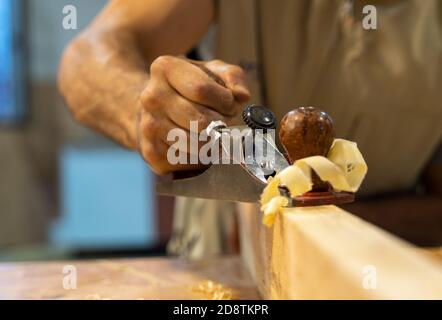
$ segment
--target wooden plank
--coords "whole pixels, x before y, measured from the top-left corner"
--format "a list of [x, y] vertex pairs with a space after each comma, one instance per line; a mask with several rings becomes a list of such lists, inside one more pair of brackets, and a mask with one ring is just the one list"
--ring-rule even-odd
[[435, 247], [433, 248], [422, 248], [421, 250], [429, 257], [438, 261], [442, 264], [442, 247]]
[[[192, 262], [179, 259], [158, 258], [127, 260], [108, 260], [80, 262], [74, 261], [65, 262], [43, 263], [0, 264], [0, 300], [7, 299], [118, 299], [188, 299], [192, 300], [205, 299], [227, 299], [231, 292], [231, 299], [260, 299], [255, 286], [241, 262], [239, 257], [231, 256]], [[73, 290], [66, 290], [63, 286], [63, 270], [66, 265], [74, 265], [77, 270], [77, 288]], [[207, 286], [208, 280], [218, 287], [215, 291], [226, 295], [215, 295]]]
[[241, 229], [241, 243], [244, 260], [255, 281], [262, 296], [267, 299], [442, 299], [442, 264], [423, 253], [415, 247], [358, 218], [334, 206], [288, 209], [276, 219], [274, 227], [270, 229], [261, 224], [262, 214], [256, 214], [256, 207], [248, 205], [241, 205], [240, 223]]

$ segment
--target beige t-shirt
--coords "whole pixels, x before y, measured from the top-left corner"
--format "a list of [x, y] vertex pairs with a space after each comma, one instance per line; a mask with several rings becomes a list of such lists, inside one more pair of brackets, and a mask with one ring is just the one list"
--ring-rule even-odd
[[[390, 5], [377, 5], [377, 30], [364, 30], [361, 21], [346, 10], [348, 1], [300, 0], [267, 1], [263, 0], [220, 0], [218, 4], [218, 58], [247, 67], [255, 102], [262, 102], [274, 110], [279, 119], [296, 106], [317, 106], [328, 112], [334, 120], [337, 137], [356, 141], [368, 164], [369, 172], [360, 191], [363, 195], [410, 188], [414, 185], [420, 173], [440, 143], [442, 136], [442, 3], [438, 0], [414, 0], [392, 1]], [[377, 1], [362, 1], [370, 4]]]

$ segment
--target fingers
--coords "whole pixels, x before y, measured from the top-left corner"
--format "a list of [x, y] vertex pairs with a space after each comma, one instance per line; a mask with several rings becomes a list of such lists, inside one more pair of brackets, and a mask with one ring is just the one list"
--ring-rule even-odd
[[213, 72], [208, 68], [205, 66], [206, 62], [188, 59], [185, 60], [188, 61], [192, 64], [199, 67], [202, 71], [203, 71], [212, 79], [222, 86], [226, 88], [227, 88], [227, 86], [223, 79]]
[[[173, 121], [167, 118], [162, 118], [152, 120], [157, 124], [156, 139], [162, 141], [169, 146], [173, 146], [176, 150], [180, 150], [184, 152], [184, 153], [198, 155], [198, 151], [202, 146], [205, 142], [199, 140], [198, 132], [192, 132], [176, 125]], [[191, 147], [191, 143], [194, 143], [195, 145]], [[146, 132], [142, 133], [146, 136]], [[147, 130], [151, 130], [148, 127]]]
[[[240, 112], [242, 103], [246, 102], [251, 97], [247, 87], [244, 73], [240, 67], [227, 64], [218, 60], [207, 63], [201, 62], [193, 62], [180, 58], [164, 56], [155, 60], [151, 66], [151, 76], [147, 86], [140, 96], [141, 110], [137, 125], [139, 151], [144, 159], [157, 174], [164, 174], [175, 171], [202, 167], [186, 163], [198, 163], [198, 153], [206, 142], [200, 141], [197, 135], [213, 121], [220, 120], [230, 125]], [[170, 157], [174, 157], [177, 151], [180, 156], [184, 153], [185, 161], [171, 161]], [[195, 155], [197, 160], [193, 162]]]
[[177, 171], [195, 170], [200, 169], [206, 167], [201, 164], [172, 164], [168, 162], [163, 160], [164, 157], [170, 149], [169, 145], [162, 141], [159, 141], [153, 144], [149, 143], [143, 144], [141, 150], [140, 148], [140, 153], [145, 161], [149, 164], [153, 172], [159, 175], [165, 175]]
[[215, 81], [207, 74], [197, 66], [194, 65], [185, 60], [176, 57], [162, 56], [154, 61], [151, 66], [151, 74], [153, 78], [164, 74], [168, 82], [180, 95], [194, 102], [208, 107], [224, 115], [233, 115], [237, 113], [236, 106], [234, 97], [232, 91], [222, 86]]
[[[218, 112], [203, 105], [194, 102], [176, 93], [167, 83], [165, 84], [157, 78], [152, 78], [149, 87], [145, 89], [140, 98], [140, 100], [145, 110], [153, 114], [157, 115], [158, 119], [162, 115], [172, 120], [177, 126], [193, 132], [200, 132], [208, 127], [211, 122], [220, 120], [226, 123], [230, 123], [233, 117], [225, 116]], [[240, 108], [240, 104], [235, 101], [235, 108]]]
[[194, 132], [198, 133], [205, 129], [209, 126], [211, 122], [220, 120], [226, 122], [229, 118], [224, 116], [217, 112], [213, 110], [206, 107], [185, 99], [183, 97], [177, 96], [175, 102], [168, 106], [165, 111], [170, 119], [179, 126], [188, 130]]
[[184, 129], [179, 127], [169, 119], [164, 117], [156, 118], [148, 112], [143, 110], [140, 116], [138, 129], [139, 151], [143, 158], [150, 166], [154, 172], [161, 175], [180, 170], [189, 170], [202, 167], [198, 163], [199, 149], [207, 142], [199, 140], [198, 133], [191, 133]]
[[152, 82], [149, 87], [141, 95], [140, 100], [145, 110], [157, 116], [157, 118], [166, 117], [172, 120], [177, 126], [193, 132], [200, 132], [208, 127], [211, 122], [220, 120], [226, 123], [230, 121], [232, 117], [227, 117], [205, 106], [193, 102], [177, 94], [170, 86], [162, 84], [156, 79], [151, 79]]
[[244, 70], [240, 67], [236, 65], [228, 64], [223, 61], [219, 60], [215, 60], [208, 62], [199, 61], [193, 60], [188, 59], [191, 63], [197, 65], [204, 71], [209, 74], [209, 76], [217, 82], [231, 90], [234, 96], [235, 100], [241, 103], [244, 103], [250, 100], [251, 96], [247, 86], [246, 77]]
[[205, 64], [205, 67], [209, 69], [223, 80], [226, 85], [232, 92], [236, 101], [240, 103], [244, 103], [250, 100], [251, 96], [247, 86], [246, 77], [245, 73], [241, 67], [234, 65], [228, 64], [220, 60], [214, 60]]

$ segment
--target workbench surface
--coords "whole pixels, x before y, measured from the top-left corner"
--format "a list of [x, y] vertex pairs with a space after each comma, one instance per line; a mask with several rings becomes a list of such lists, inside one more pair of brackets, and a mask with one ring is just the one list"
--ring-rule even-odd
[[[192, 262], [176, 258], [154, 258], [138, 259], [35, 263], [0, 264], [0, 299], [172, 299], [260, 299], [252, 281], [238, 257], [230, 256]], [[75, 269], [77, 278], [76, 289], [68, 289], [73, 285], [74, 273]]]

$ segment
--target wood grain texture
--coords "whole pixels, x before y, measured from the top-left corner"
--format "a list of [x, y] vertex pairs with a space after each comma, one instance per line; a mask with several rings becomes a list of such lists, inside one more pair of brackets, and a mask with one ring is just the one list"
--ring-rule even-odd
[[[232, 256], [193, 262], [176, 259], [159, 258], [127, 260], [110, 260], [79, 262], [38, 263], [26, 264], [0, 264], [0, 299], [81, 299], [151, 299], [155, 300], [160, 299], [211, 299], [205, 293], [196, 289], [207, 281], [221, 285], [226, 289], [231, 291], [233, 299], [260, 299], [252, 281], [238, 257]], [[63, 285], [63, 268], [67, 265], [76, 266], [78, 275], [77, 290], [64, 290]]]
[[[442, 264], [411, 245], [360, 219], [334, 206], [311, 207], [287, 209], [284, 214], [278, 216], [273, 228], [267, 228], [261, 224], [261, 216], [256, 214], [256, 207], [247, 206], [240, 216], [242, 253], [243, 258], [255, 281], [262, 296], [268, 299], [442, 299]], [[364, 289], [368, 273], [372, 271], [374, 266], [376, 274], [376, 289]]]

